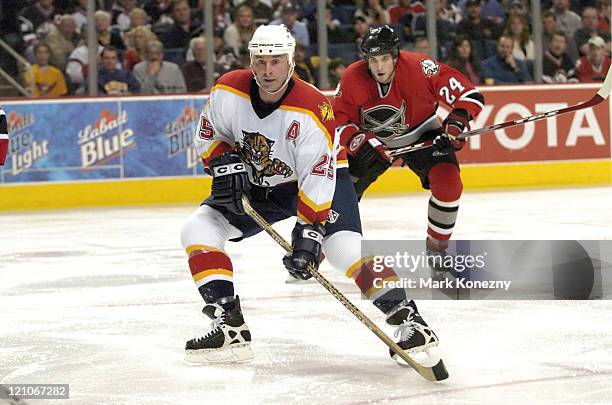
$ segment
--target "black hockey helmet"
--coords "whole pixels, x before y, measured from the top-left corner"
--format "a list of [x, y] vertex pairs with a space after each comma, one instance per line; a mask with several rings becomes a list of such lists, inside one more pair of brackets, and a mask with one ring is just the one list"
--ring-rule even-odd
[[370, 27], [368, 32], [361, 43], [361, 52], [366, 59], [370, 56], [375, 56], [387, 53], [391, 53], [394, 58], [399, 57], [400, 40], [399, 36], [391, 26], [385, 24], [377, 27]]

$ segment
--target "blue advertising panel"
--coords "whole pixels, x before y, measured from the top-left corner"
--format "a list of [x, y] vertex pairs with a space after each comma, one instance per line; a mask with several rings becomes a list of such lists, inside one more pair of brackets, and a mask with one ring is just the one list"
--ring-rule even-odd
[[6, 165], [0, 169], [0, 180], [4, 183], [37, 182], [172, 176], [191, 176], [203, 172], [193, 146], [193, 135], [206, 97], [187, 97], [108, 98], [4, 103], [3, 107], [7, 114], [10, 144]]

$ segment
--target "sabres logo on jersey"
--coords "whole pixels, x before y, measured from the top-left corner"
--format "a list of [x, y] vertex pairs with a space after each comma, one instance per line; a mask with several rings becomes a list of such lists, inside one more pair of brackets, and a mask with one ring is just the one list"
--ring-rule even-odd
[[425, 76], [428, 78], [435, 76], [439, 73], [440, 69], [439, 65], [433, 61], [428, 59], [425, 59], [420, 61], [421, 67]]
[[250, 132], [242, 130], [243, 136], [242, 145], [237, 144], [237, 148], [242, 158], [252, 169], [253, 181], [259, 185], [270, 185], [265, 181], [265, 177], [271, 177], [277, 175], [281, 175], [285, 177], [289, 177], [293, 174], [293, 170], [284, 162], [277, 158], [271, 158], [273, 152], [272, 148], [275, 142], [258, 132]]
[[320, 111], [321, 120], [324, 122], [330, 121], [334, 119], [334, 114], [333, 109], [330, 103], [326, 101], [324, 102], [318, 106]]
[[384, 140], [391, 139], [398, 135], [402, 134], [409, 128], [405, 122], [406, 104], [404, 100], [399, 109], [391, 105], [381, 104], [361, 111], [362, 128], [374, 132], [377, 137]]

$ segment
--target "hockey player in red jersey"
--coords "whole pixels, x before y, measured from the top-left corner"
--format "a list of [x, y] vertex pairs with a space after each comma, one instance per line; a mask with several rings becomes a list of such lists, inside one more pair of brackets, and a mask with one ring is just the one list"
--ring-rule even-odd
[[9, 141], [8, 136], [8, 129], [6, 115], [3, 109], [0, 106], [0, 166], [4, 165], [8, 150]]
[[375, 269], [372, 257], [361, 257], [361, 226], [356, 195], [348, 172], [346, 159], [340, 153], [333, 109], [329, 100], [313, 86], [293, 78], [295, 40], [284, 25], [259, 26], [249, 43], [251, 70], [233, 71], [222, 76], [213, 88], [200, 117], [199, 128], [194, 137], [196, 149], [213, 178], [211, 195], [187, 220], [181, 231], [181, 242], [188, 256], [189, 270], [205, 304], [203, 312], [214, 321], [209, 332], [186, 343], [186, 358], [192, 362], [215, 362], [247, 360], [253, 356], [250, 350], [251, 334], [245, 322], [238, 297], [234, 293], [232, 261], [224, 249], [226, 241], [238, 242], [263, 230], [244, 211], [241, 201], [243, 194], [248, 196], [254, 209], [270, 224], [294, 216], [298, 218], [292, 233], [292, 254], [285, 257], [282, 262], [292, 276], [305, 279], [311, 277], [308, 266], [318, 267], [322, 252], [333, 267], [345, 273], [374, 305], [385, 314], [387, 323], [396, 327], [400, 346], [411, 353], [425, 351], [434, 366], [446, 373], [436, 349], [438, 339], [419, 314], [414, 301], [408, 301], [404, 289], [384, 285], [384, 281], [399, 280], [392, 268]]
[[[455, 69], [432, 60], [423, 55], [399, 50], [400, 44], [399, 37], [389, 25], [383, 25], [369, 30], [361, 45], [364, 60], [358, 61], [349, 66], [343, 74], [334, 104], [338, 128], [341, 133], [341, 145], [345, 146], [348, 154], [349, 168], [358, 197], [393, 164], [386, 152], [418, 142], [434, 140], [434, 147], [402, 155], [403, 163], [419, 176], [423, 187], [431, 190], [428, 212], [427, 247], [430, 253], [441, 253], [445, 251], [455, 224], [462, 188], [459, 167], [455, 152], [463, 146], [464, 141], [456, 138], [460, 133], [469, 128], [469, 122], [483, 109], [483, 97], [469, 80]], [[440, 101], [453, 109], [441, 124], [436, 116], [436, 110]]]

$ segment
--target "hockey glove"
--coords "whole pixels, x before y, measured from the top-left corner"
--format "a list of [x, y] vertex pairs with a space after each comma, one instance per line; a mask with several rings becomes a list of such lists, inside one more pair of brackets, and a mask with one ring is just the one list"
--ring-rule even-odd
[[453, 109], [443, 122], [443, 125], [445, 133], [438, 136], [434, 139], [434, 145], [440, 152], [451, 147], [456, 150], [460, 150], [466, 142], [465, 139], [459, 139], [458, 137], [465, 129], [469, 130], [470, 128], [469, 122], [470, 118], [469, 113], [463, 109]]
[[251, 186], [245, 164], [236, 151], [229, 151], [212, 159], [209, 165], [213, 178], [211, 196], [214, 204], [225, 207], [231, 212], [235, 214], [241, 215], [245, 214], [241, 199], [242, 195], [246, 193], [250, 190]]
[[375, 136], [372, 132], [358, 132], [349, 140], [347, 152], [352, 159], [350, 161], [350, 172], [353, 177], [363, 177], [368, 171], [374, 171], [380, 174], [390, 167], [392, 163], [391, 159], [386, 153], [385, 147]]
[[325, 233], [325, 227], [319, 223], [311, 225], [305, 225], [297, 223], [292, 232], [292, 245], [293, 253], [286, 255], [283, 259], [283, 263], [288, 271], [294, 278], [305, 280], [309, 279], [313, 276], [307, 268], [311, 265], [318, 270], [321, 254], [321, 247]]

